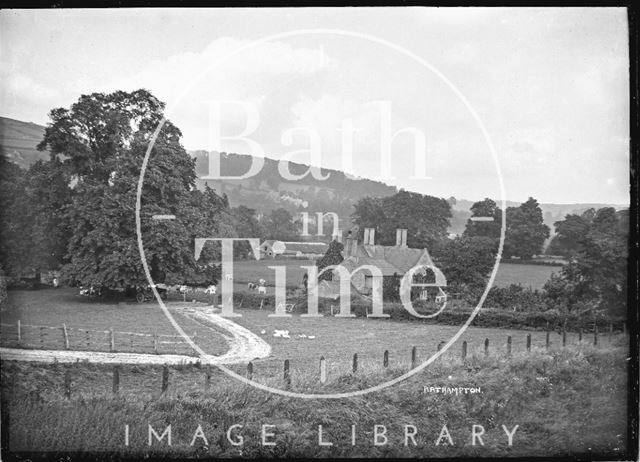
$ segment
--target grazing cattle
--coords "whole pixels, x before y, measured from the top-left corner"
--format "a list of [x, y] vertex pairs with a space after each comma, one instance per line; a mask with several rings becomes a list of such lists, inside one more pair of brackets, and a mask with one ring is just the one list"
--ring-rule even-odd
[[217, 290], [217, 289], [216, 285], [209, 285], [204, 291], [205, 294], [209, 294], [212, 295], [216, 294]]
[[258, 286], [257, 284], [250, 282], [248, 284], [248, 289], [251, 290], [256, 290]]

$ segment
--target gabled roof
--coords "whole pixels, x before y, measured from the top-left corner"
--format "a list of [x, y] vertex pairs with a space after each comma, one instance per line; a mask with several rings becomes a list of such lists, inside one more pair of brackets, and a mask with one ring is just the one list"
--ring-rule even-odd
[[317, 242], [282, 242], [285, 246], [285, 252], [299, 252], [313, 254], [322, 254], [326, 253], [329, 244]]
[[369, 264], [376, 266], [381, 270], [384, 276], [392, 276], [395, 272], [400, 276], [404, 274], [419, 263], [433, 266], [433, 262], [427, 249], [417, 249], [397, 246], [365, 245], [359, 244], [355, 250], [354, 255], [346, 257], [343, 263], [349, 261], [348, 265], [350, 270], [362, 265]]

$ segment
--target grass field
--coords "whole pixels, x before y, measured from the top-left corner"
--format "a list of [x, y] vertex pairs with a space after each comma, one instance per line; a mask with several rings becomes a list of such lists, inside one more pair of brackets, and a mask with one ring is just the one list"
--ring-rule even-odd
[[[257, 260], [242, 260], [234, 262], [234, 281], [239, 284], [238, 289], [246, 288], [246, 284], [250, 282], [257, 282], [261, 277], [267, 281], [267, 286], [275, 286], [275, 271], [267, 267], [271, 265], [283, 265], [287, 267], [287, 279], [286, 283], [288, 288], [294, 288], [300, 286], [304, 272], [299, 266], [313, 265], [313, 262], [304, 260], [269, 259]], [[514, 263], [501, 263], [493, 285], [500, 287], [506, 287], [512, 284], [517, 284], [534, 289], [541, 289], [553, 272], [560, 272], [561, 266], [530, 265]]]
[[558, 266], [532, 265], [511, 263], [503, 263], [499, 266], [494, 285], [497, 287], [506, 287], [512, 284], [520, 284], [524, 287], [529, 287], [533, 289], [541, 290], [553, 273], [559, 273], [562, 267]]
[[[458, 326], [378, 319], [358, 318], [343, 319], [329, 316], [318, 318], [303, 318], [296, 314], [289, 318], [274, 318], [268, 316], [273, 310], [243, 309], [237, 310], [243, 316], [233, 320], [260, 336], [273, 347], [269, 358], [256, 360], [254, 365], [256, 381], [267, 381], [282, 374], [283, 360], [288, 359], [295, 374], [317, 374], [320, 355], [326, 358], [329, 376], [335, 376], [348, 372], [351, 368], [353, 353], [359, 355], [359, 367], [363, 370], [376, 370], [382, 362], [383, 352], [388, 350], [390, 365], [404, 370], [409, 366], [412, 347], [417, 347], [417, 359], [420, 363], [436, 352], [440, 342], [447, 342], [459, 330]], [[135, 304], [100, 303], [73, 295], [73, 289], [50, 289], [34, 291], [10, 291], [8, 304], [0, 317], [3, 324], [15, 324], [19, 318], [23, 325], [61, 326], [64, 322], [68, 327], [101, 330], [109, 329], [147, 333], [176, 334], [155, 303]], [[512, 349], [514, 353], [526, 350], [526, 335], [532, 335], [532, 348], [545, 346], [546, 332], [474, 327], [470, 326], [444, 356], [449, 359], [461, 356], [462, 341], [466, 341], [469, 356], [483, 354], [485, 339], [489, 339], [490, 354], [506, 354], [507, 336], [512, 336]], [[208, 353], [222, 355], [228, 347], [221, 333], [176, 313], [176, 319], [188, 333], [197, 331], [197, 343]], [[64, 345], [61, 330], [54, 330], [41, 345], [37, 329], [29, 335], [29, 330], [23, 327], [23, 346], [62, 349]], [[87, 346], [82, 335], [78, 343], [72, 342], [71, 349], [108, 351], [108, 336], [102, 334]], [[135, 345], [129, 351], [127, 340], [117, 351], [150, 352], [151, 340], [147, 339], [147, 345]], [[551, 348], [560, 347], [562, 335], [553, 331], [550, 335]], [[274, 329], [290, 331], [290, 338], [274, 337]], [[577, 333], [567, 333], [567, 344], [577, 343]], [[4, 340], [11, 333], [11, 329], [3, 327], [2, 334]], [[606, 344], [611, 340], [601, 333], [600, 342]], [[238, 372], [244, 373], [245, 364], [233, 367]], [[592, 338], [585, 334], [584, 343], [593, 342]]]
[[[31, 328], [27, 326], [40, 326], [61, 327], [64, 323], [68, 329], [71, 349], [97, 351], [109, 351], [109, 335], [103, 332], [112, 328], [116, 333], [116, 349], [120, 351], [151, 352], [153, 348], [153, 338], [121, 334], [117, 332], [129, 332], [145, 334], [173, 335], [177, 333], [155, 302], [141, 304], [91, 299], [77, 295], [79, 290], [71, 288], [37, 290], [9, 290], [8, 298], [0, 315], [0, 319], [3, 325], [0, 334], [4, 344], [9, 339], [15, 341], [16, 324], [19, 319], [22, 326], [22, 345], [38, 348], [64, 348], [62, 330]], [[208, 354], [223, 354], [227, 349], [226, 342], [220, 334], [176, 312], [175, 318], [188, 334], [196, 333], [197, 342]], [[189, 354], [192, 350], [185, 345], [175, 352], [173, 346], [167, 345], [159, 352]]]
[[[2, 363], [3, 451], [30, 451], [79, 452], [85, 457], [107, 451], [118, 456], [227, 457], [464, 457], [572, 456], [600, 460], [623, 459], [627, 442], [626, 411], [626, 342], [607, 347], [572, 346], [562, 350], [515, 353], [510, 360], [497, 356], [471, 358], [465, 362], [440, 360], [430, 369], [385, 391], [348, 399], [310, 401], [273, 395], [230, 380], [221, 372], [214, 372], [209, 391], [204, 391], [205, 371], [194, 367], [171, 368], [169, 392], [160, 398], [161, 368], [124, 366], [121, 372], [121, 392], [119, 396], [110, 395], [111, 368], [81, 364], [73, 366]], [[358, 388], [383, 380], [392, 372], [361, 370], [332, 377], [323, 388], [323, 392], [341, 392], [356, 384]], [[480, 387], [481, 393], [457, 396], [424, 392], [424, 386], [447, 386]], [[148, 447], [148, 425], [160, 434], [171, 424], [172, 445], [156, 442]], [[265, 424], [275, 425], [275, 447], [261, 445], [260, 429]], [[233, 424], [241, 424], [242, 446], [231, 446], [225, 433]], [[385, 425], [388, 443], [375, 447], [373, 440], [374, 425]], [[293, 389], [308, 389], [318, 381], [307, 374], [292, 382]], [[471, 445], [471, 427], [476, 424], [484, 426], [483, 445]], [[417, 428], [416, 444], [404, 445], [404, 425], [413, 425]], [[64, 371], [71, 370], [73, 392], [70, 399], [63, 398]], [[453, 444], [434, 445], [444, 424], [449, 429]], [[501, 426], [518, 427], [510, 447]], [[324, 441], [332, 441], [333, 447], [318, 446], [318, 425], [323, 425]], [[190, 445], [199, 424], [208, 442], [200, 438]], [[125, 424], [129, 426], [130, 446], [124, 446]], [[351, 442], [352, 424], [356, 427], [356, 445]], [[22, 453], [20, 459], [35, 457], [31, 454]]]

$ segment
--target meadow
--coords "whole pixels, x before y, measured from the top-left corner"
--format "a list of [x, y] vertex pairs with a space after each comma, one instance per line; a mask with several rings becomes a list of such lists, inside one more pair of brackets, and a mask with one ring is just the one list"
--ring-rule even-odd
[[[360, 317], [344, 319], [327, 315], [320, 318], [302, 318], [298, 312], [287, 318], [268, 317], [273, 313], [273, 306], [260, 310], [257, 306], [246, 306], [235, 311], [243, 316], [233, 320], [261, 337], [272, 346], [272, 356], [256, 361], [255, 369], [263, 369], [273, 376], [284, 359], [290, 359], [293, 367], [313, 367], [321, 355], [325, 355], [331, 370], [340, 371], [349, 370], [352, 354], [357, 353], [362, 364], [380, 361], [386, 349], [393, 361], [409, 361], [412, 347], [417, 347], [419, 360], [423, 361], [436, 351], [439, 343], [448, 341], [462, 323], [456, 325], [403, 321]], [[77, 296], [72, 288], [27, 291], [12, 290], [0, 316], [2, 323], [0, 338], [5, 346], [15, 346], [17, 320], [21, 322], [22, 338], [20, 346], [31, 348], [64, 349], [64, 341], [61, 326], [65, 325], [68, 329], [71, 350], [109, 351], [109, 337], [105, 330], [115, 330], [116, 351], [151, 352], [154, 343], [151, 337], [131, 337], [119, 332], [130, 332], [142, 334], [176, 335], [175, 331], [155, 302], [142, 303], [110, 302]], [[453, 347], [458, 355], [463, 341], [467, 341], [468, 350], [484, 349], [485, 339], [489, 339], [489, 348], [493, 351], [505, 351], [508, 336], [512, 336], [512, 348], [514, 352], [525, 348], [527, 334], [532, 335], [532, 345], [543, 345], [546, 341], [546, 332], [538, 330], [524, 330], [478, 327], [471, 325]], [[203, 325], [171, 308], [185, 303], [172, 301], [167, 304], [176, 320], [208, 354], [220, 355], [228, 349], [224, 334], [215, 328]], [[562, 336], [558, 331], [550, 334], [551, 347], [561, 343]], [[289, 331], [289, 338], [273, 337], [275, 329]], [[576, 342], [579, 335], [575, 332], [567, 332], [566, 343]], [[193, 354], [186, 344], [176, 353]], [[40, 329], [32, 326], [50, 326], [56, 329]], [[484, 315], [480, 312], [478, 320]]]
[[[266, 258], [257, 261], [253, 260], [239, 260], [234, 262], [234, 282], [239, 283], [239, 288], [246, 287], [247, 283], [251, 282], [255, 283], [261, 278], [265, 279], [267, 286], [273, 287], [275, 283], [275, 271], [267, 266], [280, 265], [287, 267], [287, 277], [286, 282], [287, 288], [295, 288], [301, 285], [304, 271], [299, 267], [313, 265], [313, 261], [301, 259], [277, 259]], [[512, 284], [520, 284], [524, 287], [541, 290], [552, 273], [559, 273], [561, 266], [539, 265], [516, 263], [500, 263], [494, 284], [495, 287], [507, 287]]]
[[535, 290], [541, 290], [553, 273], [558, 273], [562, 270], [560, 266], [535, 265], [514, 263], [501, 263], [498, 269], [494, 283], [495, 287], [507, 287], [512, 284], [519, 284], [524, 287], [528, 287]]
[[[79, 364], [73, 366], [2, 363], [3, 446], [18, 458], [34, 458], [41, 451], [58, 458], [70, 452], [77, 458], [109, 454], [118, 457], [331, 457], [567, 457], [609, 460], [624, 458], [627, 448], [626, 338], [607, 346], [576, 345], [548, 351], [536, 347], [529, 353], [515, 353], [512, 357], [473, 355], [466, 359], [439, 359], [429, 369], [391, 388], [363, 396], [333, 400], [303, 400], [274, 395], [234, 381], [221, 372], [213, 370], [209, 389], [205, 391], [205, 370], [194, 366], [171, 368], [168, 392], [160, 396], [161, 367], [122, 366], [120, 394], [114, 395], [110, 391], [111, 369], [102, 366]], [[365, 387], [398, 373], [400, 366], [332, 375], [326, 384], [319, 386], [316, 377], [306, 374], [293, 375], [291, 388], [300, 391], [319, 389], [325, 393]], [[428, 392], [431, 386], [480, 387], [477, 394], [441, 394]], [[171, 424], [172, 444], [155, 441], [148, 446], [149, 424], [159, 436]], [[374, 445], [374, 425], [385, 425], [388, 439], [387, 444]], [[261, 444], [261, 425], [272, 425], [274, 447]], [[476, 423], [484, 428], [483, 444], [472, 445], [471, 430]], [[73, 390], [70, 399], [63, 396], [65, 371], [70, 370]], [[225, 433], [235, 424], [244, 426], [232, 433], [234, 443], [242, 435], [243, 445], [233, 446]], [[405, 425], [416, 426], [416, 445], [404, 438]], [[511, 430], [518, 426], [510, 446], [501, 425]], [[319, 446], [318, 425], [323, 426], [323, 439], [333, 446]], [[437, 440], [445, 424], [452, 440]], [[206, 439], [194, 437], [199, 424]], [[125, 424], [129, 429], [129, 444], [125, 445]], [[355, 445], [352, 441], [351, 427], [355, 426]]]

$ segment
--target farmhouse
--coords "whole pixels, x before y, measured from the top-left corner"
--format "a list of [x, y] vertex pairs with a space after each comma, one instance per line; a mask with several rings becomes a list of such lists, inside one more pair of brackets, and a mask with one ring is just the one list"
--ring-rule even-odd
[[[364, 265], [370, 265], [379, 269], [378, 274], [372, 274], [368, 271], [359, 271], [351, 276], [352, 286], [361, 294], [370, 295], [377, 279], [391, 277], [402, 277], [412, 268], [419, 265], [427, 265], [431, 267], [434, 277], [429, 282], [441, 287], [446, 286], [446, 279], [440, 270], [436, 268], [427, 249], [416, 249], [407, 247], [407, 229], [396, 229], [396, 246], [377, 245], [374, 243], [375, 229], [365, 227], [364, 234], [364, 243], [359, 245], [356, 238], [346, 237], [343, 253], [343, 262], [339, 265], [351, 273], [357, 268]], [[339, 281], [340, 276], [339, 271], [333, 271], [333, 281]], [[379, 280], [381, 287], [383, 280]]]
[[320, 242], [291, 242], [275, 240], [265, 240], [260, 246], [261, 257], [267, 257], [274, 258], [278, 255], [291, 258], [320, 258], [325, 254], [328, 248], [328, 244]]

